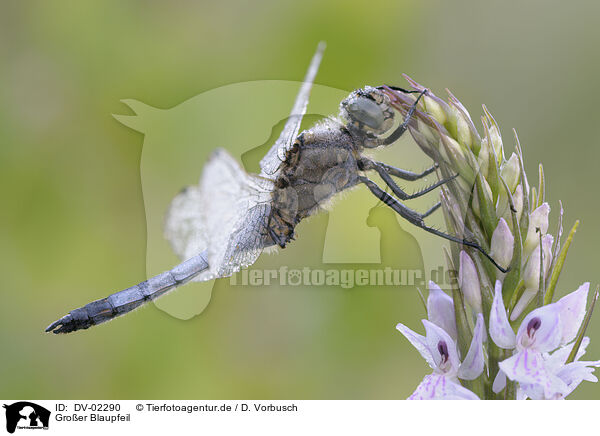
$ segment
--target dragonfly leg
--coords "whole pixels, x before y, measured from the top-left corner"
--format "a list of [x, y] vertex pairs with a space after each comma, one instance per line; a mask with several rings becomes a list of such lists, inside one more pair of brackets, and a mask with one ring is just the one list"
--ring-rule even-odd
[[439, 209], [441, 205], [441, 202], [439, 202], [434, 205], [428, 210], [422, 214], [421, 215], [421, 216], [423, 219], [429, 216]]
[[359, 169], [364, 170], [375, 170], [396, 196], [401, 200], [408, 200], [417, 198], [430, 192], [440, 186], [452, 180], [458, 176], [458, 174], [448, 178], [440, 180], [428, 187], [412, 194], [407, 193], [396, 184], [387, 170], [379, 162], [375, 162], [365, 158], [363, 158], [359, 164]]
[[[503, 268], [476, 242], [445, 233], [425, 224], [424, 219], [428, 214], [432, 213], [431, 209], [424, 214], [420, 214], [402, 204], [396, 199], [384, 191], [375, 183], [366, 177], [360, 176], [359, 180], [368, 187], [371, 192], [379, 199], [405, 219], [412, 224], [430, 233], [456, 243], [470, 247], [478, 251], [494, 264], [494, 266], [503, 272], [507, 272], [507, 269]], [[434, 208], [440, 207], [436, 205]]]
[[399, 91], [406, 94], [411, 94], [420, 93], [423, 91], [415, 90], [407, 90], [403, 88], [395, 86], [387, 85], [384, 86], [386, 87], [378, 87], [378, 89], [382, 89], [387, 88], [397, 91]]
[[381, 162], [374, 162], [385, 170], [389, 175], [397, 177], [404, 180], [411, 181], [415, 181], [424, 177], [434, 172], [439, 166], [437, 163], [431, 167], [420, 173], [416, 173], [406, 170], [394, 167]]
[[424, 90], [417, 92], [420, 94], [415, 101], [411, 106], [404, 120], [388, 137], [377, 140], [378, 145], [387, 145], [391, 144], [400, 138], [404, 134], [407, 129], [412, 117], [421, 98], [427, 93], [427, 89], [422, 89]]

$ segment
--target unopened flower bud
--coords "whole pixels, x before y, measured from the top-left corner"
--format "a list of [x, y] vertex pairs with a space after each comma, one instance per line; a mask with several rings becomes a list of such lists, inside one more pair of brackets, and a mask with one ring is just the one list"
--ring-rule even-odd
[[[540, 273], [540, 250], [539, 245], [532, 253], [525, 266], [522, 279], [525, 285], [525, 289], [521, 297], [515, 306], [511, 314], [511, 320], [514, 321], [520, 316], [529, 303], [539, 291]], [[548, 234], [542, 238], [542, 249], [543, 259], [544, 277], [547, 278], [548, 269], [552, 260], [552, 255], [551, 251], [553, 242], [553, 236]]]
[[419, 133], [425, 138], [429, 145], [429, 147], [433, 146], [437, 146], [439, 138], [435, 132], [424, 122], [421, 119], [417, 118], [417, 129], [411, 131], [411, 134]]
[[460, 252], [459, 281], [460, 287], [467, 302], [475, 312], [482, 313], [482, 301], [479, 278], [477, 272], [476, 266], [470, 256], [464, 251]]
[[457, 177], [455, 180], [458, 185], [462, 191], [463, 192], [469, 192], [473, 185], [473, 183], [468, 181], [464, 178], [463, 178], [461, 174], [461, 177]]
[[507, 185], [512, 193], [514, 193], [520, 177], [520, 169], [518, 157], [515, 153], [512, 153], [508, 161], [504, 163], [501, 169], [501, 176], [504, 181]]
[[447, 115], [442, 106], [433, 98], [428, 95], [425, 95], [424, 98], [426, 111], [439, 123], [443, 126], [447, 121]]
[[499, 217], [507, 216], [509, 213], [509, 207], [508, 196], [505, 189], [502, 187], [499, 193], [496, 205], [496, 215]]
[[498, 165], [500, 165], [502, 161], [503, 157], [503, 145], [501, 136], [497, 127], [493, 123], [489, 129], [490, 136], [493, 147], [498, 161]]
[[512, 260], [514, 247], [514, 237], [510, 230], [506, 220], [504, 218], [500, 218], [498, 225], [492, 235], [491, 241], [490, 256], [500, 265], [505, 268], [507, 268]]
[[486, 137], [481, 140], [481, 145], [478, 157], [478, 161], [481, 172], [485, 179], [489, 174], [489, 163], [491, 158], [491, 154], [490, 145]]
[[539, 244], [539, 234], [537, 231], [538, 227], [543, 235], [547, 234], [548, 224], [548, 218], [550, 210], [548, 203], [543, 203], [530, 214], [528, 232], [524, 244], [524, 254], [525, 252], [524, 260]]
[[[524, 199], [523, 194], [523, 189], [521, 184], [517, 185], [517, 186], [513, 195], [513, 200], [514, 206], [516, 210], [516, 215], [517, 221], [521, 221], [520, 220], [523, 210], [523, 203]], [[509, 222], [512, 223], [512, 216]]]
[[[531, 254], [524, 268], [523, 280], [526, 288], [538, 290], [539, 288], [540, 272], [540, 250], [538, 245]], [[552, 253], [551, 252], [553, 241], [553, 236], [549, 234], [542, 236], [542, 248], [544, 272], [545, 277], [551, 262]]]
[[455, 107], [451, 105], [449, 110], [451, 111], [450, 116], [451, 123], [456, 126], [456, 137], [459, 143], [464, 145], [466, 147], [471, 148], [473, 141], [472, 134], [469, 126], [469, 122], [465, 119], [463, 114], [460, 110]]
[[[479, 198], [477, 187], [476, 184], [473, 189], [473, 195], [472, 208], [477, 217], [481, 218]], [[492, 196], [492, 191], [486, 179], [482, 178], [483, 182], [484, 190], [486, 191], [488, 200], [489, 200], [491, 204]]]
[[[499, 194], [496, 209], [496, 213], [498, 217], [502, 217], [506, 220], [508, 225], [511, 230], [514, 230], [513, 227], [512, 211], [510, 210], [507, 192], [503, 188]], [[517, 221], [520, 221], [523, 209], [523, 191], [521, 186], [522, 185], [518, 184], [512, 195], [512, 199], [515, 210]]]
[[458, 162], [463, 162], [465, 159], [463, 152], [459, 143], [455, 139], [445, 136], [442, 140], [441, 138], [442, 143], [440, 146], [440, 151], [443, 156], [448, 162], [452, 162], [450, 155], [454, 156], [454, 160]]
[[434, 142], [431, 142], [430, 139], [423, 132], [428, 131], [424, 129], [422, 130], [411, 130], [411, 134], [413, 138], [419, 147], [424, 150], [428, 150], [429, 148], [438, 149], [437, 143], [440, 140], [436, 138]]

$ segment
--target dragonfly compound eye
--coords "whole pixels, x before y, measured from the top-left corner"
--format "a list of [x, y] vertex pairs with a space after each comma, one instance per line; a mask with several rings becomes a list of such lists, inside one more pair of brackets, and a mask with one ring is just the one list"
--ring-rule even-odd
[[391, 128], [393, 123], [393, 112], [386, 106], [385, 101], [379, 102], [368, 94], [358, 95], [354, 94], [342, 102], [342, 116], [348, 120], [354, 123], [357, 127], [372, 131], [377, 134], [382, 134]]

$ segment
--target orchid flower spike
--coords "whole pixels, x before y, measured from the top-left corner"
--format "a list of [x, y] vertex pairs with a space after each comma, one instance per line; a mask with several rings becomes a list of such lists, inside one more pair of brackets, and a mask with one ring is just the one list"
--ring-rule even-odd
[[589, 283], [558, 301], [554, 299], [567, 254], [579, 223], [575, 221], [564, 242], [562, 203], [558, 209], [557, 233], [549, 233], [551, 206], [548, 181], [541, 162], [538, 167], [537, 186], [530, 185], [525, 169], [523, 148], [516, 133], [514, 152], [506, 150], [498, 123], [484, 104], [481, 119], [483, 130], [479, 131], [465, 106], [448, 90], [448, 101], [435, 95], [432, 90], [405, 76], [413, 90], [385, 86], [381, 87], [390, 107], [402, 116], [412, 137], [421, 150], [434, 160], [440, 177], [452, 178], [441, 186], [439, 207], [443, 213], [447, 233], [456, 236], [447, 239], [464, 242], [444, 251], [448, 270], [458, 275], [450, 278], [448, 295], [431, 281], [426, 306], [428, 319], [424, 320], [426, 335], [421, 336], [401, 324], [397, 327], [421, 353], [432, 369], [411, 395], [411, 399], [472, 398], [476, 395], [483, 399], [561, 399], [566, 397], [583, 381], [598, 381], [593, 373], [600, 361], [580, 361], [590, 340], [584, 336], [595, 305], [600, 296], [600, 287], [586, 311]]

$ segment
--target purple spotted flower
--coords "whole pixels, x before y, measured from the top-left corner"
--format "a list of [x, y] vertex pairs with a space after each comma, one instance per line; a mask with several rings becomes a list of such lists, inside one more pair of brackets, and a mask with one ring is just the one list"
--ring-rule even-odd
[[484, 323], [482, 314], [478, 315], [472, 341], [466, 356], [461, 363], [455, 340], [446, 329], [450, 330], [456, 336], [456, 331], [452, 301], [438, 286], [430, 281], [430, 294], [428, 300], [428, 319], [422, 320], [426, 331], [426, 336], [422, 336], [400, 323], [396, 327], [411, 343], [419, 352], [433, 370], [432, 374], [426, 376], [409, 398], [413, 400], [434, 399], [466, 399], [474, 400], [479, 399], [477, 395], [461, 385], [458, 379], [473, 380], [480, 376], [484, 369], [483, 348]]
[[490, 316], [490, 336], [496, 345], [505, 349], [514, 349], [515, 353], [507, 359], [499, 363], [499, 372], [493, 384], [493, 390], [498, 393], [504, 389], [506, 382], [506, 377], [517, 382], [521, 398], [544, 399], [558, 399], [566, 397], [584, 380], [597, 381], [592, 367], [600, 366], [600, 361], [594, 362], [578, 361], [590, 340], [586, 339], [575, 360], [570, 363], [565, 363], [574, 345], [572, 342], [575, 338], [585, 315], [589, 283], [585, 283], [577, 290], [554, 303], [535, 309], [525, 317], [515, 335], [509, 323], [502, 297], [500, 282], [496, 282], [495, 295]]

